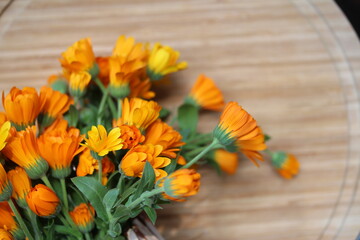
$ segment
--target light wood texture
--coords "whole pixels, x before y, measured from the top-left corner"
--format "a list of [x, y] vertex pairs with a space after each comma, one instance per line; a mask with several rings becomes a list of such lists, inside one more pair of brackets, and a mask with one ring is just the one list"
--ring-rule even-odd
[[[203, 177], [201, 193], [185, 203], [174, 204], [159, 212], [158, 227], [167, 239], [234, 239], [271, 240], [288, 239], [297, 240], [355, 239], [360, 230], [360, 200], [359, 196], [360, 152], [360, 107], [359, 103], [360, 55], [359, 43], [351, 27], [337, 6], [330, 0], [288, 0], [168, 1], [164, 0], [148, 1], [47, 1], [15, 0], [0, 19], [0, 88], [7, 91], [14, 85], [20, 87], [31, 85], [38, 87], [44, 84], [48, 76], [61, 71], [57, 60], [61, 51], [78, 39], [88, 36], [92, 38], [97, 55], [109, 54], [118, 35], [123, 34], [136, 37], [139, 41], [160, 42], [170, 45], [182, 52], [182, 59], [189, 61], [189, 69], [173, 76], [171, 85], [163, 87], [166, 91], [160, 99], [165, 106], [173, 108], [180, 103], [199, 73], [205, 73], [216, 81], [228, 100], [238, 101], [254, 115], [265, 131], [271, 134], [273, 138], [269, 145], [274, 150], [282, 149], [295, 153], [301, 162], [302, 167], [300, 176], [289, 182], [278, 177], [266, 161], [259, 169], [243, 158], [235, 176], [219, 177], [209, 169], [202, 170]], [[215, 125], [218, 117], [217, 113], [204, 113], [200, 126], [201, 130], [211, 130]]]

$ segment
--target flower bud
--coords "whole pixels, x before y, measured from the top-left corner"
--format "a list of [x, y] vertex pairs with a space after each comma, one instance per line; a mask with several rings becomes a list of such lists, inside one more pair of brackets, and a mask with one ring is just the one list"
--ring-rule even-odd
[[26, 197], [26, 201], [30, 209], [37, 215], [43, 217], [50, 217], [56, 215], [60, 208], [60, 201], [58, 197], [55, 193], [55, 192], [46, 186], [42, 184], [38, 184], [33, 188], [31, 190]]
[[94, 225], [94, 221], [95, 211], [93, 207], [89, 204], [81, 203], [81, 204], [77, 206], [72, 210], [74, 211], [69, 212], [70, 216], [75, 224], [76, 224], [81, 232], [86, 233], [90, 232], [93, 229]]

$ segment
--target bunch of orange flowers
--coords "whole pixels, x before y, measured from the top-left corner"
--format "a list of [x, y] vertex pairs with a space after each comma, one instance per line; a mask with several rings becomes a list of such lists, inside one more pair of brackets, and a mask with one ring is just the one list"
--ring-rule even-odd
[[[291, 178], [299, 172], [299, 164], [295, 156], [281, 151], [271, 152], [264, 143], [269, 137], [265, 135], [254, 118], [236, 102], [225, 103], [223, 95], [212, 79], [202, 74], [197, 79], [193, 87], [173, 116], [157, 102], [152, 100], [156, 95], [151, 86], [156, 82], [164, 82], [170, 74], [186, 68], [188, 63], [179, 61], [180, 53], [169, 47], [157, 43], [153, 45], [138, 43], [131, 37], [119, 36], [111, 56], [95, 58], [90, 39], [83, 39], [75, 43], [62, 53], [60, 60], [63, 73], [49, 77], [48, 84], [39, 90], [28, 86], [22, 89], [14, 87], [7, 93], [3, 92], [2, 99], [4, 111], [0, 115], [0, 239], [124, 239], [123, 232], [132, 220], [144, 211], [152, 222], [156, 222], [156, 210], [164, 203], [171, 201], [183, 201], [199, 192], [201, 174], [196, 169], [201, 165], [208, 164], [214, 167], [221, 173], [234, 174], [238, 166], [238, 154], [241, 153], [257, 165], [264, 160], [264, 153], [269, 155], [272, 164], [282, 177]], [[222, 112], [217, 126], [210, 133], [200, 133], [197, 129], [199, 113], [206, 111]], [[165, 121], [171, 117], [171, 125]]]

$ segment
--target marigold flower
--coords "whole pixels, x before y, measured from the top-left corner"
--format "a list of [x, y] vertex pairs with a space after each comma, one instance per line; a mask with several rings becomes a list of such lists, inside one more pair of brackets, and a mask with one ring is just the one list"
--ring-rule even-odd
[[8, 121], [7, 117], [5, 112], [0, 112], [0, 125], [2, 125], [7, 121]]
[[152, 123], [146, 131], [145, 140], [144, 144], [162, 145], [163, 149], [161, 155], [164, 156], [171, 158], [176, 158], [177, 153], [180, 149], [179, 147], [185, 144], [185, 143], [181, 141], [182, 137], [180, 133], [175, 130], [170, 126], [166, 123], [161, 121], [162, 120], [157, 120], [156, 122]]
[[[144, 61], [148, 56], [148, 52], [146, 44], [145, 46], [141, 43], [135, 43], [135, 39], [132, 37], [125, 38], [127, 37], [125, 35], [121, 35], [117, 40], [115, 47], [113, 50], [112, 55], [115, 57], [119, 57], [127, 60], [128, 61]], [[136, 63], [138, 64], [136, 65], [142, 65], [144, 66], [145, 64]]]
[[214, 151], [213, 154], [214, 161], [218, 164], [221, 169], [221, 170], [230, 175], [232, 175], [236, 172], [238, 165], [238, 154], [229, 152], [223, 149], [218, 149]]
[[13, 191], [12, 196], [19, 204], [21, 207], [25, 207], [26, 205], [25, 199], [26, 195], [30, 192], [31, 188], [31, 181], [26, 172], [23, 168], [19, 167], [14, 168], [16, 169], [10, 170], [7, 174], [7, 176], [13, 187]]
[[165, 75], [187, 68], [187, 62], [183, 62], [177, 63], [178, 58], [180, 57], [180, 53], [174, 50], [168, 46], [163, 46], [159, 43], [156, 43], [151, 51], [150, 56], [148, 61], [147, 72], [148, 75], [152, 81], [161, 80]]
[[171, 160], [165, 157], [159, 157], [163, 149], [161, 145], [144, 144], [146, 145], [140, 145], [136, 146], [128, 151], [126, 155], [123, 158], [119, 166], [126, 176], [135, 177], [142, 177], [143, 172], [146, 162], [150, 163], [154, 169], [155, 175], [157, 180], [163, 177], [167, 176], [167, 174], [164, 170], [160, 169], [165, 167], [170, 164]]
[[145, 136], [142, 135], [140, 130], [136, 127], [135, 126], [131, 126], [124, 124], [119, 126], [118, 126], [121, 130], [121, 138], [124, 140], [123, 145], [123, 149], [130, 149], [135, 146], [139, 144], [139, 143], [143, 143], [145, 139]]
[[106, 157], [102, 159], [102, 184], [105, 185], [108, 181], [108, 175], [109, 173], [113, 173], [115, 170], [115, 166], [111, 160], [107, 157]]
[[83, 138], [80, 134], [80, 130], [75, 128], [71, 128], [67, 130], [56, 129], [51, 131], [47, 131], [38, 138], [38, 144], [41, 156], [47, 161], [49, 165], [52, 170], [52, 175], [57, 178], [61, 179], [67, 177], [71, 172], [70, 166], [73, 159], [77, 154], [83, 151], [84, 147], [80, 147], [80, 144]]
[[88, 132], [88, 138], [84, 140], [87, 143], [83, 144], [88, 147], [92, 152], [92, 156], [98, 160], [101, 160], [102, 157], [106, 155], [111, 151], [113, 151], [120, 150], [123, 146], [122, 142], [124, 141], [120, 138], [121, 134], [120, 128], [116, 127], [111, 130], [108, 135], [106, 129], [101, 125], [96, 126], [92, 126], [91, 130], [89, 131]]
[[258, 166], [256, 159], [263, 161], [263, 156], [257, 151], [265, 150], [266, 148], [263, 134], [260, 128], [257, 124], [254, 118], [235, 102], [229, 102], [226, 106], [220, 118], [220, 121], [218, 125], [214, 130], [214, 136], [227, 150], [231, 152], [240, 151], [248, 157], [254, 164]]
[[40, 91], [41, 112], [43, 113], [43, 117], [41, 123], [41, 125], [46, 126], [50, 125], [55, 119], [60, 117], [66, 112], [69, 110], [70, 105], [74, 103], [74, 102], [69, 96], [58, 91], [56, 91], [49, 87], [45, 86], [43, 86]]
[[[90, 175], [94, 173], [94, 171], [99, 169], [99, 165], [97, 159], [93, 158], [90, 152], [90, 149], [86, 149], [80, 156], [79, 159], [79, 163], [76, 170], [76, 175], [79, 176], [83, 176]], [[102, 160], [102, 169], [103, 177], [106, 177], [106, 174], [114, 172], [115, 168], [114, 164], [110, 161], [108, 157], [104, 157]]]
[[15, 233], [20, 232], [20, 230], [14, 218], [14, 216], [15, 216], [7, 202], [0, 202], [0, 229], [2, 228], [10, 232], [11, 234], [16, 235]]
[[109, 65], [109, 61], [110, 57], [96, 57], [96, 62], [98, 66], [99, 70], [98, 77], [104, 85], [104, 86], [108, 86], [109, 82], [109, 76], [110, 72]]
[[6, 142], [9, 135], [9, 130], [10, 132], [11, 125], [9, 121], [7, 121], [2, 124], [1, 123], [0, 132], [0, 151], [4, 148], [7, 142]]
[[2, 100], [3, 104], [8, 120], [10, 120], [18, 130], [22, 130], [26, 128], [26, 127], [30, 125], [34, 125], [36, 119], [40, 112], [41, 105], [39, 96], [35, 89], [30, 87], [26, 87], [21, 90], [15, 87], [13, 87], [10, 91], [5, 97], [3, 91]]
[[161, 182], [160, 181], [160, 186], [164, 186], [165, 193], [163, 194], [164, 198], [176, 201], [185, 201], [185, 197], [196, 195], [198, 193], [200, 185], [200, 177], [202, 176], [193, 169], [181, 169], [174, 172], [167, 177]]
[[91, 80], [91, 76], [88, 72], [84, 71], [80, 72], [74, 72], [70, 75], [69, 86], [69, 90], [71, 95], [75, 97], [81, 97], [85, 94], [85, 90], [89, 84]]
[[212, 79], [205, 76], [205, 75], [201, 74], [197, 79], [197, 80], [192, 89], [189, 95], [186, 99], [186, 102], [188, 102], [200, 108], [203, 108], [209, 110], [219, 111], [223, 109], [224, 105], [225, 105], [223, 96], [221, 92], [217, 86], [214, 83]]
[[159, 117], [160, 109], [161, 111], [161, 106], [156, 103], [157, 102], [152, 101], [148, 101], [137, 98], [132, 98], [130, 99], [126, 98], [122, 100], [122, 114], [121, 118], [117, 120], [116, 125], [123, 125], [121, 124], [133, 125], [142, 131], [143, 131], [152, 123]]
[[276, 152], [272, 154], [272, 163], [273, 165], [281, 176], [286, 179], [290, 179], [294, 177], [294, 176], [298, 174], [300, 166], [300, 164], [297, 159], [293, 154], [289, 154], [284, 152]]
[[65, 75], [74, 72], [86, 71], [91, 72], [95, 62], [95, 58], [93, 50], [92, 51], [91, 41], [89, 38], [85, 38], [80, 40], [76, 42], [71, 46], [64, 52], [61, 54], [62, 58], [58, 60], [60, 60], [61, 65], [65, 71]]
[[146, 99], [151, 99], [155, 97], [155, 92], [150, 90], [151, 86], [151, 82], [150, 79], [141, 80], [140, 77], [134, 77], [130, 82], [130, 92], [129, 97], [132, 98], [137, 98], [135, 97]]
[[94, 225], [94, 221], [95, 211], [93, 207], [89, 204], [82, 203], [77, 206], [71, 211], [69, 212], [70, 216], [73, 221], [78, 227], [81, 232], [86, 233], [90, 232], [93, 229]]
[[36, 127], [29, 127], [22, 131], [17, 132], [12, 128], [10, 132], [11, 133], [8, 139], [8, 143], [2, 151], [6, 157], [14, 162], [21, 167], [25, 169], [26, 172], [31, 179], [37, 179], [42, 177], [46, 172], [48, 168], [48, 163], [40, 156], [35, 130], [36, 132]]
[[31, 190], [26, 197], [26, 201], [30, 209], [37, 215], [43, 217], [47, 217], [55, 215], [58, 211], [60, 207], [60, 201], [58, 197], [55, 193], [55, 192], [46, 186], [42, 184], [38, 184], [33, 188]]
[[11, 184], [7, 177], [7, 175], [4, 168], [2, 164], [0, 164], [0, 201], [6, 201], [10, 198], [13, 189]]
[[0, 239], [3, 240], [12, 240], [14, 239], [12, 235], [7, 230], [0, 228]]

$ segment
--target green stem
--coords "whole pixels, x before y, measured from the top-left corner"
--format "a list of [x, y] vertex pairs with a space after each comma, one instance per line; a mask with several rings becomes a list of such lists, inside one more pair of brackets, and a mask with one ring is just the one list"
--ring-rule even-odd
[[204, 142], [207, 143], [205, 142], [210, 142], [213, 138], [213, 133], [211, 132], [212, 133], [201, 134], [194, 136], [196, 137], [190, 138], [187, 142], [187, 144], [190, 143], [194, 144], [192, 143], [200, 144]]
[[123, 191], [124, 184], [125, 174], [123, 173], [121, 173], [121, 175], [117, 185], [117, 188], [119, 189], [120, 195]]
[[119, 119], [122, 115], [122, 99], [120, 99], [122, 98], [118, 99], [118, 106], [116, 119]]
[[98, 168], [99, 166], [98, 173], [98, 179], [101, 185], [102, 183], [102, 160], [98, 160]]
[[194, 149], [193, 149], [190, 151], [185, 154], [187, 155], [196, 155], [203, 151], [204, 149], [208, 147], [209, 146], [206, 146], [202, 147], [198, 147]]
[[110, 110], [114, 119], [115, 119], [117, 115], [117, 111], [113, 101], [111, 97], [109, 97], [108, 100], [108, 104], [110, 108]]
[[[107, 88], [104, 86], [100, 79], [96, 78], [94, 78], [95, 83], [97, 84], [101, 91], [103, 95], [108, 94]], [[107, 101], [111, 111], [114, 118], [116, 117], [116, 108], [114, 104], [114, 103], [111, 98], [107, 98]]]
[[60, 180], [62, 192], [63, 200], [65, 211], [68, 211], [69, 207], [67, 193], [65, 179], [63, 178], [61, 179]]
[[87, 240], [91, 240], [91, 238], [89, 234], [90, 233], [85, 233], [84, 236], [85, 234], [85, 239]]
[[14, 212], [16, 220], [17, 220], [21, 228], [25, 234], [28, 238], [30, 240], [34, 240], [33, 236], [30, 233], [30, 232], [22, 218], [16, 207], [11, 199], [9, 199], [8, 202], [12, 211]]
[[136, 207], [146, 199], [161, 193], [164, 192], [164, 187], [160, 187], [162, 188], [157, 188], [147, 192], [142, 193], [142, 195], [133, 202], [130, 203], [127, 207], [130, 209], [132, 209]]
[[43, 239], [42, 236], [42, 234], [40, 232], [36, 216], [28, 207], [27, 210], [30, 220], [32, 227], [35, 233], [35, 239]]
[[105, 104], [107, 100], [108, 96], [108, 91], [107, 91], [103, 94], [98, 110], [98, 116], [97, 121], [99, 125], [101, 123], [101, 119], [103, 115]]
[[181, 168], [188, 168], [190, 167], [203, 157], [206, 153], [213, 149], [214, 149], [215, 146], [219, 143], [217, 139], [215, 138], [214, 138], [212, 143], [209, 145], [204, 149], [195, 157]]
[[46, 186], [50, 188], [54, 191], [55, 191], [48, 178], [46, 175], [43, 175], [41, 178], [42, 181], [44, 182]]

